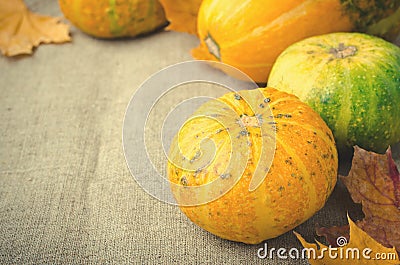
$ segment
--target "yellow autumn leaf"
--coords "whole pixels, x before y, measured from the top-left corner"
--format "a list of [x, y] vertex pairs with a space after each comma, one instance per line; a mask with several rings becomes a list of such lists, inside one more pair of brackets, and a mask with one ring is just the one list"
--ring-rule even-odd
[[344, 265], [351, 264], [356, 265], [369, 264], [396, 265], [400, 264], [399, 256], [395, 248], [388, 248], [383, 246], [361, 229], [349, 218], [348, 219], [350, 230], [350, 239], [348, 243], [345, 237], [338, 237], [338, 243], [339, 247], [326, 246], [323, 244], [317, 241], [317, 244], [306, 242], [304, 238], [298, 233], [294, 232], [296, 236], [300, 241], [304, 248], [303, 253], [305, 253], [311, 265]]
[[166, 13], [167, 18], [171, 24], [166, 28], [171, 30], [193, 34], [197, 34], [197, 17], [198, 13], [202, 0], [160, 0], [160, 2], [163, 6]]
[[48, 16], [39, 15], [31, 12], [26, 6], [22, 0], [0, 0], [0, 49], [3, 55], [9, 56], [13, 56], [21, 54], [31, 54], [33, 47], [37, 46], [41, 43], [61, 43], [70, 41], [68, 25], [60, 23], [60, 18], [56, 18]]

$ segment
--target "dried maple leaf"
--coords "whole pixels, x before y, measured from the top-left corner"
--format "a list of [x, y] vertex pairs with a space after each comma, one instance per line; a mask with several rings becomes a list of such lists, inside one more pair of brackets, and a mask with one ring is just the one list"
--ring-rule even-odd
[[[350, 172], [347, 177], [340, 177], [348, 189], [354, 202], [361, 203], [365, 218], [357, 223], [358, 227], [379, 243], [386, 247], [393, 247], [400, 251], [400, 174], [392, 157], [392, 153], [390, 147], [387, 151], [386, 154], [382, 155], [367, 151], [355, 146], [354, 156]], [[331, 246], [337, 246], [337, 239], [341, 238], [349, 241], [349, 228], [350, 230], [350, 240], [353, 241], [351, 229], [351, 225], [347, 226], [326, 228], [317, 228], [317, 234], [325, 237]]]
[[400, 175], [398, 170], [392, 157], [392, 153], [390, 147], [385, 154], [381, 155], [366, 151], [356, 146], [350, 174], [346, 177], [340, 177], [348, 189], [354, 202], [361, 203], [365, 218], [356, 224], [379, 242], [386, 246], [393, 246], [400, 251]]
[[160, 0], [160, 2], [163, 6], [166, 13], [167, 18], [170, 23], [167, 29], [173, 30], [181, 32], [186, 32], [192, 34], [197, 34], [197, 17], [198, 13], [202, 0]]
[[60, 23], [60, 18], [56, 18], [48, 16], [44, 16], [33, 13], [28, 9], [22, 0], [0, 0], [0, 49], [3, 54], [7, 56], [13, 56], [21, 54], [32, 54], [32, 48], [37, 46], [41, 43], [61, 43], [70, 41], [69, 33], [69, 29], [67, 25]]
[[344, 237], [337, 241], [341, 247], [326, 246], [319, 242], [316, 244], [306, 242], [300, 234], [294, 232], [296, 236], [300, 241], [304, 248], [302, 256], [307, 257], [311, 265], [331, 265], [352, 264], [356, 265], [361, 264], [398, 264], [400, 263], [398, 254], [394, 248], [389, 248], [385, 247], [380, 244], [360, 228], [349, 218], [348, 218], [350, 230], [350, 239], [348, 242]]

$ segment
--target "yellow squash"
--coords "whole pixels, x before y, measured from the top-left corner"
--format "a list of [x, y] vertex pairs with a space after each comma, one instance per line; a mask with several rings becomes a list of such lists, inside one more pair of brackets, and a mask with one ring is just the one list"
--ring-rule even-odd
[[256, 244], [270, 238], [276, 237], [292, 229], [309, 218], [324, 206], [336, 183], [338, 162], [335, 144], [331, 131], [317, 113], [295, 96], [271, 88], [255, 89], [228, 94], [203, 104], [183, 126], [172, 142], [169, 155], [168, 174], [173, 194], [182, 210], [195, 224], [220, 237], [249, 244]]

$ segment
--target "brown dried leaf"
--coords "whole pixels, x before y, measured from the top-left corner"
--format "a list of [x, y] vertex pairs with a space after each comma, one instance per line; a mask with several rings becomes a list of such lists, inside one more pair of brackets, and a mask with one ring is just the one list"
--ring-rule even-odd
[[48, 16], [44, 16], [33, 13], [28, 9], [22, 0], [0, 0], [0, 49], [3, 54], [7, 56], [13, 56], [21, 54], [32, 54], [32, 48], [37, 46], [41, 43], [61, 43], [70, 41], [68, 25], [60, 23], [60, 18], [56, 18]]
[[386, 154], [382, 155], [366, 151], [356, 146], [350, 174], [346, 177], [340, 177], [348, 189], [354, 202], [361, 203], [365, 218], [361, 221], [357, 222], [358, 226], [383, 245], [389, 247], [393, 246], [400, 251], [400, 175], [398, 170], [392, 157], [392, 153], [390, 147], [387, 151]]
[[[354, 202], [363, 204], [362, 205], [365, 218], [357, 223], [358, 227], [364, 231], [375, 240], [384, 246], [389, 247], [394, 247], [400, 251], [400, 175], [392, 156], [390, 147], [384, 156], [371, 152], [366, 151], [356, 146], [352, 166], [348, 177], [339, 177], [347, 187]], [[317, 228], [317, 234], [325, 237], [330, 245], [337, 246], [337, 239], [344, 236], [348, 241], [349, 237], [348, 234], [349, 226], [341, 226], [343, 227]]]
[[330, 245], [334, 247], [338, 247], [337, 240], [340, 237], [345, 237], [348, 242], [350, 238], [349, 228], [350, 229], [349, 225], [344, 225], [346, 226], [334, 226], [329, 228], [323, 227], [318, 227], [316, 230], [318, 236], [322, 236], [326, 238], [326, 239], [329, 244]]
[[[305, 249], [311, 250], [315, 251], [315, 255], [310, 251], [309, 261], [311, 265], [342, 265], [352, 264], [356, 265], [361, 264], [399, 264], [399, 257], [395, 249], [396, 248], [386, 248], [380, 244], [360, 228], [349, 218], [348, 218], [350, 230], [350, 241], [347, 242], [345, 239], [341, 238], [341, 247], [337, 248], [328, 247], [317, 241], [317, 244], [312, 244], [307, 242], [298, 234], [294, 232], [297, 238], [298, 238]], [[369, 248], [372, 251], [368, 251]]]

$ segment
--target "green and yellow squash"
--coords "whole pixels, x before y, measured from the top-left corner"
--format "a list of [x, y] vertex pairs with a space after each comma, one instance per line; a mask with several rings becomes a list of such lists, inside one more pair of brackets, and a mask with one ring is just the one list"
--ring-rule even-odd
[[378, 152], [385, 152], [388, 147], [400, 141], [400, 48], [382, 39], [364, 34], [356, 33], [333, 33], [309, 38], [291, 45], [278, 58], [271, 72], [268, 82], [271, 86], [296, 95], [319, 113], [331, 129], [335, 137], [340, 151], [349, 151], [352, 146], [357, 145], [368, 150]]

